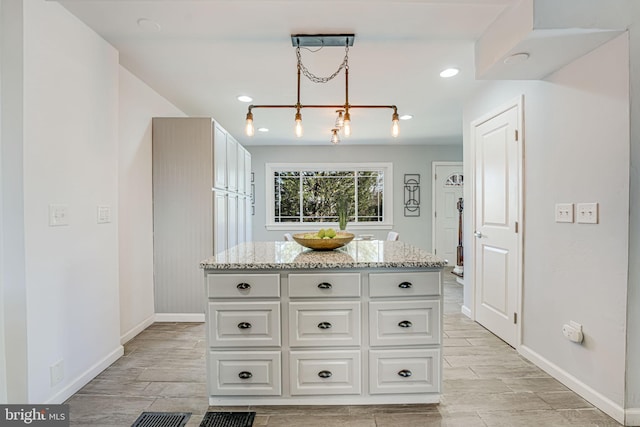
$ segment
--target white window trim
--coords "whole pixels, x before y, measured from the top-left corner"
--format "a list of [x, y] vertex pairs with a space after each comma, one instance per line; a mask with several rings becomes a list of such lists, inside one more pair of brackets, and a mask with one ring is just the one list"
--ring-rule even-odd
[[[348, 163], [265, 163], [265, 177], [266, 229], [275, 231], [290, 230], [306, 230], [316, 228], [319, 223], [306, 222], [300, 223], [278, 223], [274, 222], [275, 199], [274, 194], [274, 171], [309, 170], [328, 170], [335, 171], [361, 169], [359, 170], [384, 170], [384, 199], [383, 212], [384, 222], [376, 223], [361, 223], [349, 222], [347, 226], [348, 230], [385, 230], [393, 228], [393, 164], [389, 162], [370, 163], [372, 162], [360, 163], [352, 162]], [[338, 222], [323, 222], [321, 226], [338, 228]]]

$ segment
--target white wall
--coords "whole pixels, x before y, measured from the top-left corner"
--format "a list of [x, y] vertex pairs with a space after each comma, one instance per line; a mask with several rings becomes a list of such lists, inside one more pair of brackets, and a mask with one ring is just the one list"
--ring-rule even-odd
[[[462, 146], [415, 146], [411, 145], [367, 146], [331, 145], [327, 142], [327, 146], [310, 146], [302, 147], [282, 146], [246, 146], [252, 157], [252, 169], [254, 173], [256, 194], [255, 201], [255, 215], [253, 219], [253, 241], [282, 240], [283, 231], [267, 231], [264, 226], [266, 221], [265, 198], [265, 163], [288, 162], [393, 162], [394, 195], [393, 206], [394, 224], [393, 229], [400, 233], [400, 239], [429, 251], [432, 249], [431, 206], [432, 202], [431, 165], [432, 161], [460, 161], [462, 157]], [[421, 175], [420, 190], [420, 217], [404, 217], [404, 195], [403, 184], [404, 174], [416, 174]], [[378, 238], [385, 238], [388, 230], [359, 230], [358, 233], [372, 233]]]
[[120, 66], [119, 77], [119, 142], [118, 165], [119, 234], [120, 329], [121, 343], [126, 342], [154, 321], [153, 244], [152, 179], [152, 135], [151, 118], [164, 116], [181, 117], [185, 114], [127, 70]]
[[[465, 154], [466, 175], [472, 174], [469, 129], [471, 121], [524, 93], [525, 138], [524, 189], [524, 263], [523, 352], [531, 358], [605, 410], [619, 419], [624, 403], [626, 310], [629, 216], [629, 153], [628, 40], [625, 34], [566, 66], [543, 81], [491, 82], [467, 103], [464, 110]], [[554, 204], [564, 202], [600, 202], [600, 225], [554, 223]], [[571, 319], [584, 325], [585, 341], [581, 346], [571, 343], [562, 336], [561, 326]], [[473, 280], [472, 256], [465, 256], [465, 273], [467, 286]], [[472, 246], [472, 227], [466, 227], [465, 248]], [[471, 203], [467, 203], [465, 222], [472, 225]], [[465, 290], [465, 305], [470, 308], [471, 294], [469, 285]], [[465, 200], [471, 201], [471, 188], [465, 188]]]
[[[28, 401], [36, 403], [62, 401], [121, 355], [123, 350], [120, 344], [118, 281], [118, 52], [57, 3], [43, 0], [24, 1], [24, 168], [26, 273], [28, 340]], [[69, 212], [69, 226], [48, 227], [48, 204], [67, 204]], [[50, 386], [50, 366], [60, 360], [64, 361], [64, 379], [60, 385]], [[98, 225], [96, 219], [98, 205], [109, 205], [112, 211], [112, 222]]]
[[630, 424], [640, 425], [640, 262], [637, 262], [640, 258], [640, 21], [640, 2], [633, 2], [633, 13], [637, 23], [630, 28], [630, 67], [631, 77], [630, 82], [631, 112], [631, 139], [630, 201], [631, 209], [630, 225], [629, 268], [628, 298], [627, 339], [627, 408], [634, 414], [628, 414]]
[[0, 100], [0, 117], [1, 127], [0, 142], [1, 154], [0, 177], [2, 188], [0, 192], [1, 202], [1, 238], [2, 242], [0, 264], [2, 271], [0, 287], [4, 325], [3, 332], [5, 344], [3, 356], [6, 369], [1, 402], [18, 403], [27, 401], [27, 332], [24, 236], [23, 201], [24, 196], [23, 181], [23, 9], [22, 0], [5, 0], [0, 3], [1, 19], [0, 62], [1, 72], [0, 79], [2, 96]]

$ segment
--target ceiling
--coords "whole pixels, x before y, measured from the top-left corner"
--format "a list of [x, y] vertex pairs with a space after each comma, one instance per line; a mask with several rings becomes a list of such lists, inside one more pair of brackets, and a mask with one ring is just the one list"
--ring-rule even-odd
[[[250, 95], [254, 104], [296, 104], [296, 52], [291, 42], [291, 34], [355, 34], [355, 42], [349, 51], [349, 103], [397, 105], [399, 114], [411, 114], [413, 119], [400, 122], [400, 137], [391, 138], [391, 109], [355, 109], [351, 111], [352, 137], [342, 139], [342, 144], [416, 144], [445, 145], [462, 143], [462, 102], [483, 83], [474, 78], [474, 43], [490, 25], [514, 0], [203, 0], [196, 1], [59, 0], [61, 4], [115, 47], [120, 52], [120, 63], [189, 116], [212, 116], [244, 145], [328, 144], [336, 115], [334, 109], [303, 109], [304, 137], [294, 138], [294, 109], [257, 109], [253, 110], [255, 126], [269, 129], [250, 138], [243, 133], [248, 104], [237, 101], [237, 95]], [[344, 77], [343, 73], [326, 84], [314, 83], [302, 77], [301, 104], [344, 104]], [[326, 47], [318, 51], [302, 50], [303, 63], [316, 75], [327, 76], [337, 69], [344, 56], [343, 47]], [[441, 78], [438, 72], [449, 67], [460, 68], [460, 74], [448, 79]]]

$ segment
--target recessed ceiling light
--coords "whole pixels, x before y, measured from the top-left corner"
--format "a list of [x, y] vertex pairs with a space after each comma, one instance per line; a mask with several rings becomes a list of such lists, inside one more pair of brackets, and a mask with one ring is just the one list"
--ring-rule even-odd
[[269, 129], [264, 127], [262, 127], [257, 129], [259, 130], [257, 131], [262, 132], [269, 132]]
[[510, 65], [524, 62], [528, 59], [530, 55], [528, 53], [522, 52], [523, 53], [519, 53], [513, 54], [507, 57], [503, 60], [504, 64]]
[[399, 119], [402, 120], [409, 120], [413, 118], [413, 116], [408, 114], [407, 114], [400, 116]]
[[447, 78], [452, 77], [458, 74], [460, 70], [456, 68], [448, 68], [440, 72], [440, 76], [443, 78]]
[[161, 31], [161, 27], [160, 24], [150, 19], [146, 18], [141, 18], [137, 20], [137, 24], [140, 29], [146, 32], [157, 32]]
[[239, 100], [239, 101], [249, 103], [247, 102], [252, 102], [253, 100], [254, 99], [249, 96], [245, 95], [241, 95], [236, 98]]

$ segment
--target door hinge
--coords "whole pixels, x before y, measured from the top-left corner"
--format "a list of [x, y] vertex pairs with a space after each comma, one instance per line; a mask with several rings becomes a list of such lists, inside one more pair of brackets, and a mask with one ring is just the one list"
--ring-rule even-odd
[[434, 248], [434, 255], [438, 254], [437, 253], [437, 249]]
[[437, 174], [438, 173], [434, 174], [434, 180], [437, 180]]
[[513, 323], [516, 324], [517, 324], [517, 313], [514, 312], [513, 315]]
[[518, 141], [519, 134], [517, 128], [515, 131], [515, 141]]
[[515, 233], [518, 233], [519, 231], [519, 225], [517, 221], [515, 223]]
[[437, 211], [434, 211], [434, 218], [437, 218]]

